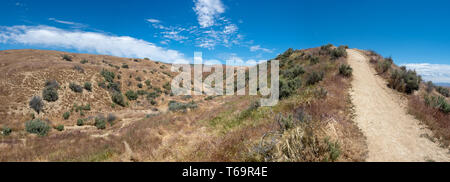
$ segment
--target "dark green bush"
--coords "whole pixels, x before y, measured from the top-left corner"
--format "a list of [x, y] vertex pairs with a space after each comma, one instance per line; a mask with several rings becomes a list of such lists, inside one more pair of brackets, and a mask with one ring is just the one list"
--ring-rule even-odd
[[63, 131], [64, 129], [64, 125], [59, 125], [54, 128], [58, 131]]
[[139, 83], [137, 84], [138, 88], [142, 88], [143, 86], [143, 84], [141, 83]]
[[429, 93], [433, 91], [434, 85], [432, 82], [433, 81], [428, 81], [426, 84], [426, 92]]
[[146, 80], [145, 83], [147, 86], [151, 86], [151, 81], [150, 80]]
[[159, 93], [155, 91], [156, 92], [151, 92], [147, 94], [147, 99], [150, 100], [155, 99], [161, 95]]
[[150, 102], [151, 105], [157, 105], [157, 102], [153, 99], [151, 99]]
[[75, 70], [81, 73], [84, 73], [84, 69], [79, 65], [76, 65], [72, 68]]
[[72, 60], [72, 58], [68, 55], [63, 55], [62, 59], [63, 57], [63, 60], [71, 62]]
[[117, 104], [123, 107], [125, 107], [125, 103], [123, 95], [119, 92], [114, 92], [116, 93], [113, 93], [112, 97], [112, 101]]
[[396, 70], [393, 70], [390, 77], [388, 81], [388, 86], [393, 89], [398, 90], [396, 91], [403, 92], [409, 94], [413, 93], [414, 91], [419, 89], [419, 87], [421, 80], [420, 75], [419, 77], [415, 71], [399, 69], [394, 69]]
[[108, 89], [112, 92], [118, 92], [120, 93], [121, 91], [120, 86], [120, 82], [109, 82], [107, 86]]
[[310, 61], [311, 65], [315, 65], [315, 64], [319, 63], [319, 57], [315, 56], [314, 56], [312, 57], [311, 57]]
[[122, 68], [127, 69], [130, 67], [128, 65], [124, 63], [123, 65], [122, 63]]
[[340, 64], [339, 70], [339, 74], [344, 75], [342, 76], [348, 77], [352, 76], [352, 72], [353, 70], [350, 66], [346, 64], [342, 64], [341, 66]]
[[314, 71], [315, 72], [313, 72], [309, 74], [308, 73], [306, 84], [309, 85], [313, 85], [321, 81], [322, 81], [323, 77], [324, 77], [324, 73], [322, 72], [319, 73]]
[[50, 126], [45, 122], [38, 119], [34, 119], [36, 120], [31, 120], [26, 122], [25, 124], [25, 128], [28, 133], [36, 134], [40, 136], [46, 136], [48, 133], [50, 129]]
[[424, 98], [426, 106], [432, 107], [438, 109], [447, 114], [450, 112], [450, 104], [446, 102], [445, 98], [441, 96], [436, 97], [434, 96], [430, 96], [426, 95]]
[[142, 78], [138, 76], [139, 77], [134, 78], [137, 80], [135, 81], [141, 82], [142, 80]]
[[104, 69], [101, 71], [101, 75], [104, 77], [105, 81], [109, 82], [113, 82], [113, 81], [115, 77], [115, 73]]
[[116, 115], [115, 115], [111, 113], [110, 112], [107, 116], [107, 122], [111, 125], [115, 124], [114, 123], [114, 121], [118, 120], [117, 119]]
[[45, 87], [42, 93], [42, 95], [43, 99], [49, 102], [53, 102], [58, 100], [59, 96], [58, 98], [58, 93], [56, 88], [50, 87]]
[[137, 93], [139, 95], [148, 95], [148, 92], [144, 90], [138, 90]]
[[131, 90], [130, 90], [126, 92], [125, 95], [128, 99], [129, 100], [137, 100], [138, 96], [139, 95], [135, 92]]
[[45, 83], [45, 87], [50, 88], [59, 89], [59, 83], [55, 80], [47, 80]]
[[300, 66], [297, 65], [292, 68], [284, 70], [281, 71], [282, 76], [285, 78], [289, 79], [293, 79], [300, 75], [305, 73], [304, 69]]
[[78, 93], [82, 93], [83, 89], [83, 87], [81, 87], [81, 86], [74, 83], [70, 83], [69, 86], [70, 89], [74, 92]]
[[301, 87], [302, 83], [300, 78], [298, 76], [297, 78], [288, 80], [289, 79], [281, 78], [280, 77], [279, 86], [280, 87], [279, 94], [279, 98], [281, 99], [286, 98], [297, 92], [297, 89]]
[[84, 120], [82, 119], [78, 119], [77, 122], [77, 126], [83, 126], [84, 124]]
[[89, 82], [85, 82], [84, 84], [84, 88], [89, 91], [92, 91], [92, 84]]
[[41, 98], [42, 97], [37, 96], [33, 96], [29, 103], [30, 108], [31, 108], [37, 112], [39, 114], [43, 109], [44, 104]]
[[12, 130], [12, 129], [6, 126], [4, 126], [1, 131], [2, 135], [5, 136], [9, 136], [11, 134]]
[[66, 120], [69, 119], [70, 115], [70, 112], [66, 112], [63, 114], [63, 118]]
[[378, 73], [383, 74], [381, 73], [385, 73], [390, 70], [391, 66], [393, 63], [393, 62], [392, 58], [388, 57], [389, 58], [386, 58], [382, 61], [378, 62], [377, 69]]
[[104, 116], [97, 116], [95, 119], [94, 125], [98, 128], [97, 129], [103, 130], [106, 129], [106, 122]]

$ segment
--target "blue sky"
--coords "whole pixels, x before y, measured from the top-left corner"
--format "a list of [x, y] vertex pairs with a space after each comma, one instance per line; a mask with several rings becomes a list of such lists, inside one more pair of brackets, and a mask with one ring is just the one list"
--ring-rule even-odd
[[355, 48], [375, 50], [385, 56], [392, 56], [397, 64], [404, 64], [419, 71], [425, 78], [438, 82], [450, 82], [450, 1], [440, 1], [430, 0], [426, 1], [348, 0], [311, 1], [293, 0], [185, 0], [129, 0], [125, 1], [113, 0], [63, 0], [1, 0], [0, 5], [0, 50], [30, 48], [59, 50], [75, 52], [106, 54], [128, 57], [149, 57], [155, 60], [170, 62], [176, 60], [191, 60], [195, 51], [203, 52], [204, 59], [224, 61], [233, 57], [244, 61], [274, 58], [278, 54], [291, 47], [297, 49], [315, 47], [328, 43], [338, 45], [345, 44]]

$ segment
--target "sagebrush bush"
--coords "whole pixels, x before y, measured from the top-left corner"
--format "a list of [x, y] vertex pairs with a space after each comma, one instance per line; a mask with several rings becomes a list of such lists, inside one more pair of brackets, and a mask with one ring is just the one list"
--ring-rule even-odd
[[68, 55], [63, 55], [62, 59], [63, 57], [63, 60], [71, 62], [72, 60], [72, 58]]
[[389, 58], [386, 58], [382, 61], [378, 62], [378, 64], [376, 68], [378, 73], [382, 74], [388, 72], [390, 70], [393, 63], [393, 62], [392, 58], [388, 57]]
[[403, 92], [409, 94], [413, 93], [414, 91], [419, 89], [419, 87], [421, 80], [420, 76], [414, 71], [408, 70], [398, 69], [394, 69], [396, 70], [393, 70], [390, 77], [388, 81], [388, 86], [393, 89], [398, 90], [396, 91]]
[[125, 107], [125, 101], [123, 96], [120, 92], [117, 92], [113, 93], [112, 97], [112, 101], [117, 104], [123, 107]]
[[78, 93], [82, 93], [83, 89], [84, 88], [79, 85], [72, 82], [72, 83], [69, 84], [69, 88], [74, 92]]
[[70, 116], [70, 112], [65, 112], [63, 115], [63, 119], [67, 120], [67, 118], [68, 120]]
[[58, 100], [59, 98], [58, 93], [56, 88], [50, 87], [45, 87], [42, 93], [42, 95], [43, 99], [49, 102], [53, 102]]
[[94, 125], [98, 128], [97, 129], [103, 130], [106, 129], [106, 122], [104, 116], [97, 116], [95, 119]]
[[47, 80], [45, 83], [45, 87], [50, 88], [59, 89], [59, 83], [55, 80]]
[[295, 93], [296, 93], [297, 89], [301, 87], [302, 83], [300, 78], [298, 77], [294, 79], [288, 79], [280, 78], [279, 85], [280, 90], [279, 91], [279, 98], [282, 99], [286, 98], [290, 96]]
[[63, 131], [64, 129], [64, 125], [59, 125], [54, 128], [58, 131]]
[[175, 101], [170, 101], [169, 104], [169, 110], [172, 111], [186, 111], [188, 109], [194, 109], [198, 107], [198, 105], [193, 101], [192, 101], [188, 103], [182, 103]]
[[315, 56], [313, 56], [312, 58], [311, 56], [310, 62], [313, 66], [314, 65], [318, 63], [319, 63], [319, 57]]
[[424, 97], [425, 103], [427, 106], [432, 107], [438, 109], [443, 112], [447, 114], [450, 112], [450, 104], [446, 102], [445, 98], [441, 96], [435, 97], [437, 96], [431, 96], [425, 95]]
[[76, 65], [72, 68], [75, 70], [81, 73], [84, 73], [84, 69], [79, 65]]
[[46, 136], [48, 133], [50, 129], [50, 126], [45, 122], [38, 119], [34, 119], [36, 120], [31, 120], [26, 122], [25, 124], [25, 128], [28, 133], [36, 134], [40, 136]]
[[77, 126], [83, 126], [84, 124], [84, 120], [82, 119], [78, 119], [77, 122]]
[[131, 90], [130, 90], [126, 92], [125, 95], [128, 99], [129, 100], [137, 100], [138, 96], [139, 95], [135, 92]]
[[352, 72], [353, 70], [349, 65], [345, 64], [341, 64], [339, 68], [339, 74], [344, 75], [342, 76], [348, 77], [352, 76]]
[[433, 85], [432, 81], [428, 81], [427, 83], [426, 81], [426, 92], [428, 93], [432, 92], [434, 88], [434, 83]]
[[145, 83], [147, 86], [151, 86], [151, 81], [150, 80], [146, 80]]
[[120, 83], [121, 82], [109, 82], [107, 86], [108, 89], [112, 92], [119, 92], [119, 93], [121, 92]]
[[150, 102], [151, 105], [157, 105], [157, 102], [153, 99], [151, 99]]
[[3, 128], [2, 126], [1, 134], [4, 136], [8, 136], [12, 133], [12, 129], [6, 126], [4, 126]]
[[286, 69], [281, 71], [281, 75], [285, 78], [289, 79], [293, 79], [300, 75], [305, 73], [305, 70], [300, 66], [297, 65], [292, 68]]
[[324, 77], [324, 73], [322, 72], [314, 72], [316, 71], [313, 72], [309, 74], [308, 74], [306, 82], [307, 85], [313, 85], [321, 81], [322, 81], [323, 77]]
[[155, 99], [161, 95], [156, 91], [153, 92], [151, 92], [147, 94], [147, 99], [150, 100]]
[[122, 66], [121, 67], [125, 69], [128, 69], [129, 68], [128, 64], [124, 64], [126, 63], [122, 64]]
[[437, 88], [436, 86], [436, 91], [443, 95], [443, 96], [448, 97], [450, 96], [450, 92], [449, 89], [444, 87], [438, 86]]
[[84, 85], [84, 89], [85, 89], [90, 92], [91, 90], [92, 92], [92, 84], [89, 82], [85, 82]]
[[105, 81], [109, 82], [113, 82], [115, 77], [115, 73], [107, 70], [105, 69], [104, 68], [101, 72], [101, 75], [104, 77]]
[[88, 63], [88, 60], [84, 59], [79, 63], [84, 64]]
[[139, 83], [137, 84], [138, 88], [142, 88], [143, 86], [143, 84], [141, 83]]
[[41, 98], [42, 97], [37, 96], [33, 96], [29, 103], [30, 108], [31, 108], [37, 112], [39, 114], [43, 109], [44, 104]]
[[338, 48], [334, 49], [331, 51], [331, 55], [332, 59], [337, 59], [341, 57], [347, 57], [347, 55], [346, 48], [343, 46], [339, 46]]

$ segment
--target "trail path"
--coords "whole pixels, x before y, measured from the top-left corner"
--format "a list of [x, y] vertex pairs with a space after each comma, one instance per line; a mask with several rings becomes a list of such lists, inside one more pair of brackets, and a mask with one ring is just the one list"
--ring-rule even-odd
[[376, 75], [375, 71], [370, 67], [368, 59], [360, 51], [348, 49], [348, 61], [353, 69], [353, 76], [351, 96], [355, 107], [356, 116], [355, 121], [361, 129], [367, 138], [367, 141], [369, 153], [367, 161], [432, 161], [450, 161], [450, 154], [448, 149], [440, 148], [438, 144], [433, 142], [425, 137], [424, 134], [431, 134], [429, 130], [411, 115], [407, 114], [405, 106], [405, 102], [401, 99], [400, 95], [393, 90], [388, 88], [385, 81], [380, 77]]

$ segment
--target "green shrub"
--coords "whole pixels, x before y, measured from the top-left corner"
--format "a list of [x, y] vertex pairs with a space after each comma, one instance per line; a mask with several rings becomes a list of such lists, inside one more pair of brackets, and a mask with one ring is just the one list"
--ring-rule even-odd
[[315, 65], [315, 64], [319, 63], [319, 57], [315, 56], [313, 56], [312, 58], [311, 56], [310, 63], [311, 65]]
[[84, 64], [88, 63], [88, 60], [84, 59], [79, 63]]
[[25, 124], [25, 128], [28, 133], [36, 134], [40, 136], [46, 136], [48, 133], [50, 129], [50, 127], [47, 123], [42, 121], [38, 119], [34, 119], [36, 120], [31, 120], [26, 122]]
[[151, 99], [150, 102], [151, 105], [157, 105], [157, 102], [153, 99]]
[[123, 107], [125, 107], [125, 103], [123, 95], [119, 92], [114, 92], [116, 93], [113, 93], [112, 97], [112, 101], [117, 104]]
[[144, 60], [148, 60], [147, 61], [151, 59], [147, 58], [144, 58]]
[[84, 120], [82, 119], [78, 119], [77, 122], [77, 126], [83, 126], [84, 124]]
[[170, 101], [169, 104], [169, 110], [172, 111], [186, 111], [188, 109], [194, 109], [198, 107], [196, 103], [193, 101], [192, 101], [188, 103], [182, 103], [175, 101]]
[[33, 96], [29, 103], [30, 108], [31, 108], [37, 112], [39, 114], [43, 109], [44, 104], [41, 98], [42, 97], [37, 96]]
[[107, 87], [105, 81], [101, 81], [103, 82], [99, 82], [98, 85], [100, 88], [106, 89]]
[[71, 62], [72, 60], [72, 58], [68, 55], [63, 55], [62, 59], [63, 57], [63, 60]]
[[58, 131], [63, 131], [64, 129], [64, 125], [59, 125], [54, 128]]
[[279, 98], [281, 99], [286, 98], [297, 92], [297, 89], [301, 87], [302, 83], [300, 78], [298, 76], [297, 78], [288, 80], [289, 79], [280, 78], [279, 85], [280, 90], [279, 91]]
[[342, 64], [341, 66], [340, 64], [339, 70], [339, 74], [344, 75], [342, 76], [348, 77], [352, 76], [352, 71], [353, 71], [351, 67], [350, 66], [346, 64]]
[[377, 69], [378, 73], [383, 74], [381, 73], [385, 73], [390, 70], [391, 66], [393, 63], [393, 62], [392, 58], [388, 57], [389, 58], [386, 58], [382, 61], [378, 62]]
[[119, 92], [119, 93], [121, 92], [120, 83], [118, 82], [109, 82], [107, 86], [108, 89], [112, 92]]
[[113, 82], [113, 81], [115, 77], [115, 73], [104, 69], [101, 71], [101, 75], [104, 77], [105, 81], [109, 82]]
[[50, 87], [45, 87], [42, 93], [42, 95], [43, 99], [49, 102], [53, 102], [58, 100], [59, 96], [58, 98], [58, 93], [56, 88]]
[[147, 94], [147, 98], [148, 100], [155, 99], [161, 95], [157, 92], [155, 91]]
[[403, 92], [409, 94], [413, 93], [414, 91], [419, 89], [419, 87], [421, 79], [417, 74], [415, 71], [399, 69], [395, 69], [391, 74], [391, 75], [388, 81], [388, 86], [393, 89], [398, 90], [396, 91]]
[[66, 112], [63, 114], [63, 118], [66, 120], [69, 119], [70, 115], [70, 112]]
[[142, 88], [143, 86], [143, 84], [141, 83], [139, 83], [137, 84], [138, 88]]
[[84, 69], [79, 65], [76, 65], [72, 68], [75, 70], [81, 73], [84, 73]]
[[6, 126], [4, 126], [1, 131], [2, 135], [5, 136], [9, 136], [11, 134], [12, 130], [12, 129]]
[[146, 95], [149, 93], [147, 91], [143, 90], [138, 90], [137, 93], [139, 95]]
[[139, 95], [135, 92], [131, 90], [130, 90], [126, 92], [125, 95], [128, 99], [129, 100], [137, 100], [138, 96]]
[[99, 116], [95, 118], [95, 120], [94, 124], [97, 128], [98, 129], [102, 130], [106, 129], [106, 122], [104, 116]]
[[347, 57], [347, 55], [346, 48], [342, 46], [337, 47], [339, 48], [334, 49], [331, 51], [331, 55], [332, 59], [337, 59], [341, 57]]
[[300, 66], [297, 65], [292, 68], [284, 70], [281, 71], [281, 73], [284, 78], [291, 79], [295, 78], [300, 75], [305, 73], [304, 69]]
[[450, 104], [446, 102], [446, 99], [444, 97], [440, 96], [437, 97], [433, 96], [429, 96], [427, 95], [424, 97], [425, 103], [427, 106], [432, 107], [438, 109], [443, 112], [447, 114], [450, 112]]
[[80, 93], [84, 90], [83, 89], [81, 86], [74, 83], [70, 83], [69, 86], [69, 87], [73, 92]]
[[142, 78], [138, 76], [139, 77], [134, 78], [137, 80], [135, 81], [141, 82], [142, 80]]
[[433, 81], [428, 81], [426, 84], [426, 91], [427, 93], [431, 93], [433, 91], [434, 85], [432, 82]]
[[128, 64], [123, 63], [122, 66], [122, 68], [127, 69], [129, 68]]
[[324, 77], [324, 73], [322, 72], [319, 73], [314, 71], [315, 72], [313, 72], [309, 74], [308, 73], [306, 84], [309, 85], [313, 85], [321, 81], [322, 81], [323, 77]]
[[151, 86], [151, 81], [150, 80], [146, 80], [145, 83], [147, 86]]
[[448, 97], [450, 96], [450, 93], [448, 88], [443, 88], [445, 87], [438, 86], [437, 88], [436, 86], [436, 91], [443, 95], [443, 96]]
[[84, 84], [84, 88], [89, 91], [92, 91], [92, 84], [89, 82], [85, 82]]

